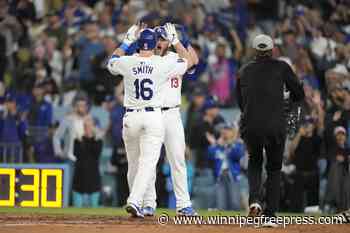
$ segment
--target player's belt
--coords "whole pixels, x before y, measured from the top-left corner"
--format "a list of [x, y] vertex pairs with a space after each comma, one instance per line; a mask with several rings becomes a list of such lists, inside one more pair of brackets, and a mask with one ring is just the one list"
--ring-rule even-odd
[[138, 112], [144, 111], [149, 112], [155, 111], [155, 108], [151, 107], [146, 107], [142, 109], [132, 109], [128, 108], [127, 107], [126, 112], [135, 112], [133, 111]]
[[175, 105], [177, 106], [169, 107], [163, 107], [162, 106], [161, 111], [166, 111], [171, 109], [180, 107], [180, 105]]

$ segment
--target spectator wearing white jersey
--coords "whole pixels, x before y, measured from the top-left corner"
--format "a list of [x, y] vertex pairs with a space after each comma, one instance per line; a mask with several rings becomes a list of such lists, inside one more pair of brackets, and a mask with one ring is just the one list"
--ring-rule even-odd
[[[80, 93], [75, 97], [74, 103], [74, 107], [73, 111], [65, 116], [60, 123], [59, 127], [55, 133], [53, 138], [54, 150], [56, 157], [70, 160], [74, 162], [77, 160], [74, 154], [74, 139], [83, 137], [84, 131], [84, 119], [88, 114], [88, 102], [87, 98], [84, 94]], [[61, 145], [63, 141], [63, 146]]]

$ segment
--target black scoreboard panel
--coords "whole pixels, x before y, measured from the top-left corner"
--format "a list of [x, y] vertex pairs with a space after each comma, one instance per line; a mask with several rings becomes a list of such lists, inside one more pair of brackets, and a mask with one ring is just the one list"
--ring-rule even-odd
[[11, 176], [10, 175], [6, 175], [0, 174], [0, 207], [2, 202], [3, 203], [5, 202], [2, 200], [9, 200], [9, 202], [13, 202], [10, 199], [10, 191], [9, 193], [10, 188], [9, 188], [11, 183], [13, 183], [9, 180], [11, 180]]
[[63, 169], [29, 168], [0, 168], [0, 206], [13, 207], [13, 206], [24, 207], [62, 207], [63, 199], [63, 175], [64, 171]]

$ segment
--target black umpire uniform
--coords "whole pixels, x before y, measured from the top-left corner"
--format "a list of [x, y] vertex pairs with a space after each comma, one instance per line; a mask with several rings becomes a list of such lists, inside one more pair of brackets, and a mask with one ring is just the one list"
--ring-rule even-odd
[[[280, 193], [280, 175], [286, 135], [286, 115], [284, 109], [284, 85], [290, 92], [290, 97], [292, 101], [301, 101], [304, 97], [304, 93], [302, 85], [299, 81], [289, 65], [282, 61], [272, 58], [273, 41], [268, 35], [258, 35], [253, 41], [253, 47], [256, 51], [256, 58], [242, 67], [239, 71], [237, 85], [237, 100], [242, 113], [241, 117], [240, 128], [242, 137], [247, 147], [249, 155], [248, 173], [249, 185], [249, 203], [251, 207], [257, 204], [260, 206], [264, 201], [266, 205], [263, 213], [268, 216], [274, 216], [279, 207]], [[266, 168], [267, 174], [267, 178], [265, 186], [267, 195], [264, 199], [262, 192], [262, 178], [263, 150], [265, 149], [267, 160]]]

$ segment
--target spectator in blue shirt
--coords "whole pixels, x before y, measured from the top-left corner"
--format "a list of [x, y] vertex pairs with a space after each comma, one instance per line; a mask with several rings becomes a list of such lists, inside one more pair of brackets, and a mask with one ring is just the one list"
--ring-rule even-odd
[[231, 124], [224, 124], [220, 132], [220, 136], [217, 140], [211, 133], [207, 133], [207, 138], [210, 144], [208, 149], [209, 159], [213, 160], [214, 164], [214, 175], [216, 179], [216, 200], [217, 208], [221, 210], [240, 210], [240, 180], [241, 176], [240, 159], [244, 156], [245, 150], [242, 142], [238, 141], [238, 134], [237, 127]]
[[53, 113], [53, 109], [51, 104], [44, 100], [44, 88], [45, 82], [35, 84], [32, 90], [32, 96], [29, 107], [28, 114], [28, 136], [26, 146], [26, 151], [30, 154], [34, 153], [33, 157], [37, 157], [41, 152], [42, 148], [46, 146], [49, 136], [49, 128], [52, 123]]
[[42, 127], [46, 127], [47, 128], [52, 124], [53, 110], [52, 105], [48, 102], [44, 100], [45, 83], [44, 82], [40, 82], [35, 84], [32, 90], [32, 98], [29, 111], [28, 114], [28, 119], [30, 126]]
[[195, 89], [199, 89], [197, 88], [202, 85], [202, 86], [205, 85], [205, 81], [201, 79], [201, 78], [206, 71], [207, 69], [208, 64], [206, 59], [207, 59], [204, 55], [201, 48], [198, 44], [192, 44], [193, 49], [195, 50], [199, 58], [198, 64], [194, 66], [196, 67], [195, 68], [190, 70], [184, 74], [184, 78], [187, 82], [183, 82], [183, 92], [186, 93], [191, 94], [197, 90]]
[[5, 97], [4, 102], [0, 106], [0, 159], [3, 162], [22, 162], [23, 157], [22, 156], [23, 154], [22, 143], [25, 137], [27, 128], [27, 123], [23, 114], [19, 114], [17, 110], [16, 99], [15, 95], [11, 93], [7, 93]]
[[77, 44], [79, 51], [78, 63], [79, 65], [79, 75], [82, 87], [86, 92], [91, 93], [94, 89], [94, 82], [93, 82], [95, 78], [92, 69], [93, 65], [92, 64], [94, 57], [104, 52], [104, 47], [100, 39], [99, 34], [99, 29], [96, 23], [90, 22], [85, 25], [84, 30], [84, 35], [79, 40]]
[[124, 112], [125, 112], [124, 108], [121, 103], [117, 100], [112, 108], [110, 113], [111, 123], [111, 130], [113, 145], [116, 146], [120, 146], [120, 145], [122, 142], [122, 127]]
[[55, 156], [53, 144], [53, 137], [54, 133], [58, 126], [58, 123], [50, 125], [48, 133], [48, 137], [43, 141], [39, 143], [37, 143], [33, 145], [35, 161], [38, 163], [56, 163], [61, 162], [61, 160]]

